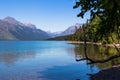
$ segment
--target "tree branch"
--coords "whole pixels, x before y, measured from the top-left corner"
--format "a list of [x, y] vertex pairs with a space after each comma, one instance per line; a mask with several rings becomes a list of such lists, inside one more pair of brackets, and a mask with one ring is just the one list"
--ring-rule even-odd
[[102, 60], [93, 60], [87, 57], [88, 58], [76, 59], [77, 62], [80, 61], [86, 60], [90, 61], [86, 64], [89, 64], [100, 63], [104, 63], [116, 58], [120, 57], [120, 55], [116, 55], [112, 56], [106, 59]]

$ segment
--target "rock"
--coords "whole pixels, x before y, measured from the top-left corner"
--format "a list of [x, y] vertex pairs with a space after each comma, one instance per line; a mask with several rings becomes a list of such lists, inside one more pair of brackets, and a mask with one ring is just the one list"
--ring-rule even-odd
[[120, 66], [116, 67], [113, 67], [108, 69], [102, 70], [97, 73], [93, 75], [91, 75], [90, 80], [120, 80]]

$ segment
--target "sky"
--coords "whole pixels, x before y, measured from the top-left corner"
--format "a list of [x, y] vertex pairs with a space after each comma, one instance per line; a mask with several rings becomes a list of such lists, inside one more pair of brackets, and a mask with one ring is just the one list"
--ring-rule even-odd
[[75, 4], [75, 0], [0, 0], [0, 19], [2, 19], [8, 16], [12, 17], [19, 21], [26, 23], [31, 23], [35, 25], [36, 25], [36, 27], [45, 31], [52, 31], [50, 32], [62, 31], [68, 28], [68, 27], [73, 25], [77, 23], [84, 23], [87, 21], [85, 20], [89, 18], [89, 13], [86, 14], [84, 18], [85, 19], [79, 18], [77, 17], [77, 13], [78, 14], [80, 9], [73, 9], [73, 7]]

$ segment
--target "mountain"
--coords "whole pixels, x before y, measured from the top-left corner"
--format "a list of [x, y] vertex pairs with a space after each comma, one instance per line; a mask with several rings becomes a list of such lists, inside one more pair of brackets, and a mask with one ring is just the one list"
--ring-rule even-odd
[[20, 22], [15, 19], [11, 17], [7, 17], [1, 20], [0, 21], [0, 40], [42, 40], [50, 38], [50, 36], [44, 31], [40, 29], [37, 29], [35, 25], [31, 24], [25, 23]]
[[76, 23], [75, 25], [69, 27], [64, 31], [61, 33], [61, 36], [64, 36], [73, 34], [80, 28], [81, 24]]
[[50, 37], [52, 38], [56, 37], [61, 36], [62, 31], [58, 31], [60, 32], [46, 32], [50, 35], [48, 36], [52, 36]]
[[74, 34], [76, 31], [77, 30], [83, 25], [78, 23], [77, 23], [74, 25], [69, 27], [65, 30], [60, 32], [49, 33], [51, 37], [52, 37], [55, 38], [53, 37], [65, 36]]
[[[77, 24], [74, 25], [69, 27], [64, 31], [56, 34], [59, 35], [54, 37], [48, 39], [48, 40], [52, 40], [65, 41], [70, 41], [71, 39], [71, 41], [76, 39], [75, 35], [76, 37], [76, 32], [78, 32], [78, 31], [82, 25], [82, 24], [75, 23]], [[78, 36], [78, 35], [77, 34], [77, 36]]]

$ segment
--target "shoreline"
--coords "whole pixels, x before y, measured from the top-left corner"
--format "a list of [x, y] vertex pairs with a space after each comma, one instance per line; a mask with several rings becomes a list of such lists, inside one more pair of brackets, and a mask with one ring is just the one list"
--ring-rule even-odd
[[[98, 72], [94, 74], [91, 74], [90, 76], [90, 80], [120, 80], [120, 63], [117, 63], [119, 64], [114, 65], [110, 68], [101, 70]], [[116, 47], [120, 48], [119, 44], [115, 44], [115, 46], [112, 44], [107, 44], [103, 45], [102, 43], [98, 43], [97, 41], [97, 43], [93, 42], [86, 42], [87, 44], [91, 44], [104, 46], [108, 46], [113, 47], [118, 46]], [[84, 42], [78, 41], [68, 41], [68, 43], [73, 44], [78, 44], [79, 45], [80, 44], [84, 44]]]
[[[114, 45], [112, 44], [103, 44], [99, 42], [85, 42], [88, 44], [92, 44], [96, 45], [107, 46], [114, 47]], [[84, 42], [82, 41], [68, 41], [68, 43], [73, 44], [84, 44]], [[119, 48], [120, 48], [120, 44], [114, 44]]]
[[120, 64], [118, 64], [114, 66], [111, 68], [107, 68], [109, 69], [102, 70], [97, 73], [93, 74], [90, 76], [90, 80], [120, 80]]

